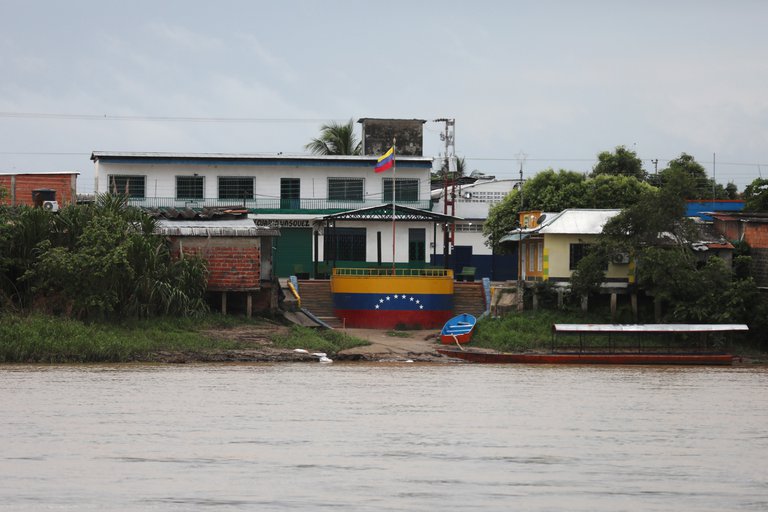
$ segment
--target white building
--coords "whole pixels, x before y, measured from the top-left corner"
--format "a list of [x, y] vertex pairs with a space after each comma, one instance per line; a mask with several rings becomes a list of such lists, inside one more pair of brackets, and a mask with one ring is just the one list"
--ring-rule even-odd
[[[91, 157], [95, 164], [95, 193], [118, 193], [127, 195], [131, 204], [145, 208], [174, 209], [231, 208], [246, 209], [257, 224], [280, 228], [281, 234], [277, 244], [276, 273], [281, 277], [298, 272], [311, 273], [316, 263], [327, 260], [332, 254], [337, 266], [343, 264], [367, 266], [392, 265], [393, 224], [379, 219], [336, 221], [335, 236], [329, 236], [323, 216], [392, 202], [392, 171], [374, 174], [376, 156], [314, 156], [109, 152], [95, 151]], [[402, 216], [395, 224], [395, 262], [410, 266], [423, 266], [428, 264], [435, 247], [442, 247], [442, 232], [435, 229], [434, 216], [431, 212], [430, 181], [432, 158], [420, 156], [399, 156], [396, 162], [396, 203], [424, 212], [423, 216], [411, 214]]]
[[[432, 196], [435, 201], [432, 212], [446, 212], [460, 218], [454, 225], [454, 262], [452, 266], [459, 269], [464, 266], [477, 267], [479, 276], [502, 280], [516, 277], [516, 259], [494, 256], [493, 249], [486, 244], [486, 238], [482, 233], [484, 223], [492, 206], [502, 201], [513, 189], [518, 180], [501, 180], [481, 178], [470, 184], [456, 185], [453, 206], [449, 203], [446, 208], [443, 188], [432, 190]], [[510, 266], [511, 273], [501, 271], [503, 266]], [[448, 188], [449, 197], [453, 188]]]

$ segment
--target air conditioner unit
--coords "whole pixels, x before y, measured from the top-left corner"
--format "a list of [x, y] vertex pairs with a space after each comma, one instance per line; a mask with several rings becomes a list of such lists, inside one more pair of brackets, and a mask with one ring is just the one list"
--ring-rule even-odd
[[628, 253], [618, 253], [613, 255], [612, 259], [612, 263], [617, 264], [628, 264], [630, 260], [629, 255]]
[[44, 201], [42, 205], [43, 209], [49, 211], [54, 212], [58, 212], [59, 210], [59, 205], [57, 201]]

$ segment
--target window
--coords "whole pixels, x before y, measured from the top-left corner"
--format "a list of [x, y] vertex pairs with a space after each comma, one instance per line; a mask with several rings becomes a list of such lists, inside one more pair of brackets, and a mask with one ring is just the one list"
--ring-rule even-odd
[[575, 270], [578, 264], [578, 262], [586, 256], [589, 250], [589, 244], [579, 243], [575, 244], [570, 244], [569, 266], [569, 270]]
[[146, 180], [146, 176], [112, 175], [108, 175], [109, 188], [108, 192], [113, 194], [124, 195], [130, 198], [145, 198]]
[[254, 177], [218, 177], [218, 197], [221, 199], [254, 199]]
[[[418, 201], [419, 197], [419, 179], [396, 179], [396, 201]], [[386, 202], [392, 202], [392, 178], [385, 178], [383, 181], [383, 200]]]
[[204, 195], [204, 178], [201, 176], [176, 176], [176, 199], [203, 199]]
[[328, 178], [328, 193], [327, 197], [330, 200], [363, 201], [363, 194], [364, 182], [363, 178]]
[[366, 228], [326, 228], [324, 232], [324, 254], [326, 260], [343, 261], [366, 261]]

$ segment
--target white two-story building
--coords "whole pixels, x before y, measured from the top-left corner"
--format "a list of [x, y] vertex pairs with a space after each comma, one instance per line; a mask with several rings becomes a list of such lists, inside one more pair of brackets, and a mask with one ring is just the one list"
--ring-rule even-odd
[[[339, 156], [149, 153], [94, 151], [91, 157], [95, 164], [95, 192], [125, 194], [132, 205], [148, 208], [200, 210], [204, 208], [245, 209], [256, 224], [279, 228], [281, 235], [276, 243], [275, 267], [278, 277], [298, 273], [314, 274], [318, 266], [332, 259], [334, 265], [385, 266], [392, 265], [393, 239], [396, 263], [403, 266], [425, 266], [443, 243], [442, 229], [435, 227], [446, 220], [431, 212], [430, 181], [432, 158], [421, 156], [397, 156], [394, 187], [393, 172], [375, 173], [376, 156]], [[377, 206], [384, 206], [367, 211], [370, 215], [342, 216], [330, 223], [325, 216]], [[396, 193], [396, 219], [394, 226], [390, 219], [393, 189]]]

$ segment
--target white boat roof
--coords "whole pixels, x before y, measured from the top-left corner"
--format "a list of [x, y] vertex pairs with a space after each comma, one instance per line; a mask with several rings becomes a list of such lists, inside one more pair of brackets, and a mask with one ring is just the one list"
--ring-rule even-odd
[[554, 333], [682, 333], [705, 332], [718, 332], [749, 331], [747, 324], [553, 324], [552, 329]]

